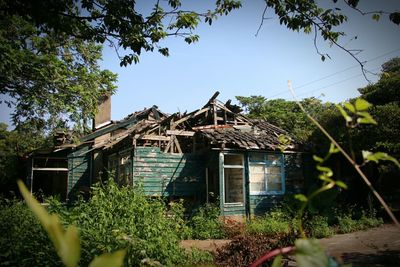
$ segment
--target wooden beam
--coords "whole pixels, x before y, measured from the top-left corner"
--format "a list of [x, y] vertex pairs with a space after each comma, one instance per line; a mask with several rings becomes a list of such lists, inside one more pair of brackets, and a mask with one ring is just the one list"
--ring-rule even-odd
[[177, 149], [178, 153], [182, 153], [182, 152], [179, 142], [175, 136], [174, 139], [173, 139]]
[[219, 124], [216, 122], [218, 121], [217, 114], [217, 108], [215, 103], [213, 103], [213, 113], [214, 125], [215, 125]]
[[35, 171], [68, 171], [68, 168], [49, 168], [51, 167], [45, 168], [33, 167], [32, 170]]
[[170, 140], [165, 149], [164, 150], [165, 153], [167, 153], [169, 149], [170, 149], [173, 142], [173, 140]]
[[193, 113], [189, 114], [186, 116], [178, 120], [174, 123], [174, 126], [178, 125], [183, 122], [184, 122], [189, 119], [192, 118], [193, 118], [203, 113], [208, 111], [209, 109], [209, 107], [205, 107], [207, 108], [203, 108]]
[[192, 131], [176, 130], [167, 130], [166, 133], [168, 135], [186, 136], [192, 136], [196, 133]]
[[192, 127], [193, 130], [197, 130], [214, 129], [231, 128], [233, 128], [233, 126], [231, 125], [204, 125], [206, 126], [202, 126]]
[[166, 136], [154, 135], [142, 135], [136, 134], [135, 137], [135, 139], [151, 140], [156, 141], [167, 141], [171, 140], [171, 138]]
[[215, 100], [218, 96], [220, 93], [219, 91], [216, 91], [213, 96], [212, 96], [204, 107], [208, 106], [209, 105], [213, 102], [215, 102]]

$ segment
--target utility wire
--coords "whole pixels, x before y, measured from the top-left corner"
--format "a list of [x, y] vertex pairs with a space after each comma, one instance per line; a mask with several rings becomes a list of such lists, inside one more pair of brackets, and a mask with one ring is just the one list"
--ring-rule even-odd
[[[312, 84], [331, 77], [344, 72], [351, 69], [358, 67], [359, 67], [359, 63], [355, 65], [351, 66], [344, 69], [328, 75], [317, 79], [306, 83], [299, 86], [293, 89], [297, 90], [304, 87], [308, 86]], [[375, 57], [363, 62], [363, 64], [365, 64], [371, 62], [388, 55], [398, 51], [400, 51], [400, 48], [397, 48], [397, 49], [387, 52], [376, 57]], [[273, 98], [277, 96], [282, 95], [287, 93], [287, 90], [283, 90], [267, 98]], [[352, 78], [360, 76], [362, 75], [360, 75], [357, 75]], [[344, 82], [345, 80], [341, 81], [339, 82]], [[320, 89], [324, 89], [325, 87], [324, 88], [320, 88]], [[346, 79], [347, 80], [351, 78]], [[380, 68], [375, 68], [378, 69]]]
[[[314, 92], [322, 90], [333, 86], [344, 82], [355, 78], [364, 75], [362, 74], [358, 74], [353, 76], [352, 76], [342, 80], [336, 82], [325, 86], [320, 88], [307, 91], [297, 95], [297, 96], [301, 96], [310, 93], [314, 93]], [[378, 70], [381, 67], [378, 67], [371, 70], [372, 71]]]

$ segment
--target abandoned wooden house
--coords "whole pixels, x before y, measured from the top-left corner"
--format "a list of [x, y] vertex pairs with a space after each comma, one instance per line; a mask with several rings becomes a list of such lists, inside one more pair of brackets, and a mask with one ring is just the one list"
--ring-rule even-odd
[[285, 131], [265, 121], [250, 119], [240, 113], [241, 109], [229, 101], [224, 104], [217, 100], [218, 91], [203, 107], [190, 113], [166, 115], [155, 106], [132, 114], [120, 121], [111, 121], [111, 101], [109, 97], [101, 104], [99, 113], [94, 120], [93, 131], [79, 140], [79, 144], [68, 143], [68, 136], [61, 135], [58, 140], [60, 144], [51, 151], [38, 151], [32, 154], [30, 174], [27, 181], [33, 191], [42, 190], [49, 194], [59, 194], [64, 201], [68, 201], [78, 192], [87, 192], [91, 184], [108, 176], [114, 177], [120, 185], [131, 185], [139, 181], [142, 183], [146, 194], [176, 198], [185, 198], [200, 202], [209, 201], [210, 196], [220, 201], [221, 215], [250, 215], [262, 213], [281, 199], [285, 193], [294, 193], [301, 190], [303, 182], [303, 160], [297, 144], [293, 141], [285, 146], [283, 151], [280, 136], [290, 136]]

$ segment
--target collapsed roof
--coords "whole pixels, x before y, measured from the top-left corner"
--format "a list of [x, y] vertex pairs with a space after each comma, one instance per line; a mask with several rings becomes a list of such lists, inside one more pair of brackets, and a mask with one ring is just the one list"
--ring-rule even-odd
[[81, 138], [81, 142], [93, 142], [92, 149], [101, 149], [106, 150], [127, 142], [133, 145], [148, 146], [157, 146], [165, 152], [177, 153], [190, 152], [196, 150], [196, 144], [205, 144], [210, 148], [228, 148], [262, 150], [278, 150], [282, 142], [280, 138], [284, 135], [291, 140], [291, 144], [286, 146], [285, 149], [292, 150], [296, 148], [296, 143], [286, 131], [263, 120], [251, 119], [240, 113], [242, 109], [236, 105], [232, 105], [230, 100], [224, 104], [216, 99], [220, 92], [216, 92], [202, 108], [189, 113], [175, 113], [171, 115], [162, 112], [155, 106], [131, 114], [120, 121], [112, 121], [106, 125]]

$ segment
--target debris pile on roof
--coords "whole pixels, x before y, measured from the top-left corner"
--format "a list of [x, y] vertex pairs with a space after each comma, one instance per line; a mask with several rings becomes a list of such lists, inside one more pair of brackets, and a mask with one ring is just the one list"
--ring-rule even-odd
[[[95, 131], [81, 139], [82, 142], [94, 141], [93, 149], [110, 149], [122, 143], [137, 146], [155, 146], [160, 148], [163, 152], [178, 153], [193, 152], [194, 150], [201, 149], [202, 145], [211, 148], [229, 148], [261, 150], [276, 150], [279, 146], [279, 136], [284, 135], [289, 136], [287, 132], [263, 120], [250, 119], [240, 113], [242, 110], [238, 105], [232, 105], [230, 100], [224, 104], [216, 99], [220, 92], [216, 92], [210, 99], [204, 107], [189, 113], [176, 113], [168, 115], [162, 112], [155, 106], [131, 114], [120, 121], [114, 122]], [[99, 137], [109, 134], [109, 137], [98, 141]], [[290, 145], [289, 150], [295, 147]]]

